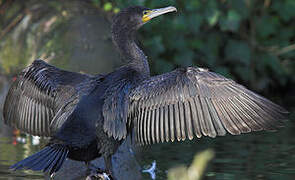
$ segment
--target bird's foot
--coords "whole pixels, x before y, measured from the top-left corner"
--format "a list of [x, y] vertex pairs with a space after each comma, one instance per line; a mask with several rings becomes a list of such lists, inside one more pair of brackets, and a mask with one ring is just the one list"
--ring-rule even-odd
[[88, 176], [87, 175], [86, 180], [114, 180], [114, 179], [109, 172], [105, 171], [107, 172], [100, 170], [102, 169], [98, 169], [94, 171], [92, 170]]
[[149, 173], [152, 180], [156, 179], [156, 172], [155, 174], [156, 166], [156, 161], [153, 161], [152, 166], [151, 164], [150, 168], [142, 170], [143, 173]]

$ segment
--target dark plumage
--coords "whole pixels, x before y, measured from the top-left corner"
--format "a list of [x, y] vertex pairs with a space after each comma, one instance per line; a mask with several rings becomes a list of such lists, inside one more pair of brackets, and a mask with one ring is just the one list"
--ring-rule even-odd
[[105, 160], [107, 170], [111, 170], [111, 157], [117, 150], [122, 141], [130, 134], [134, 134], [136, 142], [144, 144], [190, 139], [203, 136], [215, 137], [224, 135], [228, 132], [235, 135], [254, 131], [275, 129], [281, 125], [286, 118], [286, 110], [229, 79], [204, 69], [194, 67], [180, 68], [168, 73], [151, 77], [147, 59], [142, 50], [136, 45], [134, 37], [136, 30], [151, 19], [162, 14], [177, 10], [173, 7], [152, 10], [142, 7], [130, 7], [120, 12], [114, 18], [112, 28], [113, 41], [122, 55], [129, 63], [109, 74], [92, 76], [71, 72], [63, 71], [40, 60], [35, 61], [23, 71], [12, 85], [6, 98], [4, 109], [4, 119], [6, 124], [20, 129], [30, 134], [51, 137], [50, 141], [46, 147], [37, 153], [12, 166], [15, 169], [29, 168], [27, 169], [48, 171], [52, 174], [59, 170], [66, 157], [76, 160], [88, 162], [98, 157], [103, 156]]

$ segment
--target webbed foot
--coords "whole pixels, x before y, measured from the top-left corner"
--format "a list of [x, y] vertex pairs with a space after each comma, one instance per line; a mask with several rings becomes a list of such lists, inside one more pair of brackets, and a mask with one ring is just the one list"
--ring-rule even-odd
[[108, 172], [104, 172], [99, 169], [100, 170], [94, 171], [96, 172], [92, 171], [86, 178], [86, 180], [114, 180], [114, 179]]

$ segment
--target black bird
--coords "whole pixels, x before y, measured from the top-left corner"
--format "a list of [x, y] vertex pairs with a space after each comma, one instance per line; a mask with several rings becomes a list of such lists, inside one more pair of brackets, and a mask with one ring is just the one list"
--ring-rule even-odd
[[135, 6], [124, 9], [114, 17], [112, 27], [112, 38], [120, 53], [129, 63], [108, 74], [94, 76], [61, 70], [40, 60], [35, 61], [21, 73], [11, 87], [5, 101], [4, 110], [4, 117], [5, 123], [34, 135], [51, 137], [50, 142], [40, 151], [12, 166], [13, 169], [20, 169], [24, 168], [43, 171], [52, 174], [58, 171], [66, 158], [88, 162], [100, 156], [104, 157], [106, 168], [110, 172], [112, 168], [111, 157], [128, 135], [132, 134], [136, 142], [143, 145], [162, 142], [190, 140], [196, 137], [207, 136], [211, 137], [222, 136], [227, 132], [236, 135], [253, 131], [270, 130], [280, 127], [286, 118], [287, 111], [283, 108], [231, 80], [202, 68], [192, 67], [182, 68], [157, 76], [150, 76], [149, 64], [144, 53], [135, 42], [135, 33], [141, 26], [155, 17], [176, 10], [175, 6], [152, 10], [144, 7]]

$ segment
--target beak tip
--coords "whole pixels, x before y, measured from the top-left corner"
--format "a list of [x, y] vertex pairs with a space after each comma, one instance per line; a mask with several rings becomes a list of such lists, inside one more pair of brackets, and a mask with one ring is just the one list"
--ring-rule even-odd
[[162, 8], [167, 10], [167, 12], [175, 12], [173, 11], [177, 12], [177, 8], [173, 6], [169, 6], [165, 8]]
[[177, 8], [173, 6], [170, 6], [172, 10], [173, 13], [173, 11], [177, 12]]
[[172, 6], [168, 6], [168, 7], [157, 9], [152, 10], [152, 12], [149, 16], [148, 14], [149, 19], [152, 19], [153, 18], [167, 13], [176, 11], [177, 13], [177, 9], [176, 8]]

